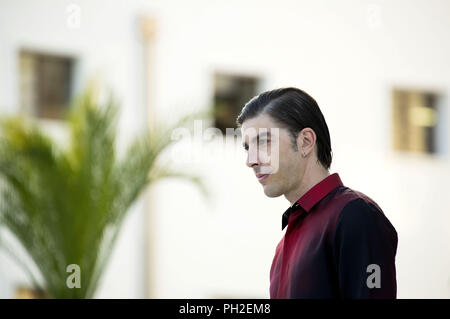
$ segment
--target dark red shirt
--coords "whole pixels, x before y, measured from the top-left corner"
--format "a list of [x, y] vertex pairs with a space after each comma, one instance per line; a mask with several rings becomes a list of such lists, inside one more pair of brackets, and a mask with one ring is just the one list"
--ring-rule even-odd
[[286, 232], [277, 247], [270, 271], [270, 298], [396, 298], [396, 281], [395, 258], [397, 246], [397, 232], [378, 205], [370, 198], [362, 193], [344, 186], [338, 174], [334, 173], [315, 185], [283, 214], [287, 227]]

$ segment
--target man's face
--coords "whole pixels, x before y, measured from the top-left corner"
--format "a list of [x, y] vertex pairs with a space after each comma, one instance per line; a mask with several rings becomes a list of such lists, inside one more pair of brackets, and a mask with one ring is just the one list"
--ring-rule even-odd
[[247, 158], [246, 163], [248, 167], [252, 168], [258, 180], [262, 185], [264, 189], [264, 193], [269, 197], [277, 197], [298, 188], [303, 177], [304, 173], [304, 162], [299, 151], [295, 151], [292, 145], [292, 141], [287, 129], [281, 128], [268, 114], [263, 114], [247, 120], [241, 126], [243, 144], [247, 151]]

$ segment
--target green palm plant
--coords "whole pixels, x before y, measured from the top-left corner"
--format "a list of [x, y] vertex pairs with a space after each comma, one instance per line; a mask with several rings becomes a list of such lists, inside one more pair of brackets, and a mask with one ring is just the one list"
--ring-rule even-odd
[[[38, 269], [40, 280], [22, 263], [36, 288], [53, 298], [91, 298], [96, 290], [103, 270], [107, 262], [127, 211], [145, 187], [163, 177], [181, 177], [190, 179], [206, 192], [200, 178], [176, 172], [157, 164], [157, 158], [172, 142], [170, 136], [171, 129], [188, 121], [191, 117], [187, 116], [170, 128], [155, 128], [148, 134], [135, 140], [120, 159], [116, 151], [116, 118], [118, 106], [112, 97], [103, 105], [99, 105], [92, 89], [82, 94], [75, 102], [67, 122], [70, 130], [70, 141], [64, 148], [42, 132], [34, 122], [21, 118], [9, 118], [2, 121], [0, 140], [0, 223], [10, 231], [25, 249]], [[65, 282], [69, 275], [66, 268], [70, 264], [79, 265], [81, 272], [81, 287], [70, 289]]]

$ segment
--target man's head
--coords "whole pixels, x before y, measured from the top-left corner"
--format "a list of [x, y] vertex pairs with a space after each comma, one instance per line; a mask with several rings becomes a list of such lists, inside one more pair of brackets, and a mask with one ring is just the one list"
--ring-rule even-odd
[[[270, 197], [285, 196], [299, 188], [306, 172], [314, 174], [314, 171], [328, 171], [332, 159], [330, 137], [326, 122], [315, 100], [306, 93], [296, 88], [283, 88], [265, 92], [253, 98], [245, 105], [237, 119], [237, 123], [241, 127], [244, 147], [248, 152], [247, 165], [252, 168], [257, 176], [268, 173], [268, 175], [259, 179], [264, 188], [265, 194]], [[279, 132], [276, 139], [270, 137], [270, 132]], [[274, 150], [278, 150], [276, 155], [274, 158]]]

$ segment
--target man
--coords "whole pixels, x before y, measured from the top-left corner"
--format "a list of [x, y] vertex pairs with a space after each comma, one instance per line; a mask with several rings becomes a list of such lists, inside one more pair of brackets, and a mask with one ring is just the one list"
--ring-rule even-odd
[[277, 247], [270, 271], [270, 298], [396, 298], [396, 281], [395, 258], [397, 246], [397, 232], [378, 205], [370, 198], [362, 193], [344, 186], [338, 173], [330, 174], [329, 170], [332, 159], [330, 137], [326, 122], [315, 100], [306, 93], [296, 88], [285, 88], [265, 92], [251, 99], [244, 107], [237, 120], [240, 125], [245, 148], [248, 153], [246, 163], [254, 172], [268, 197], [284, 196], [291, 204], [282, 217], [282, 230], [287, 226], [286, 232]]

